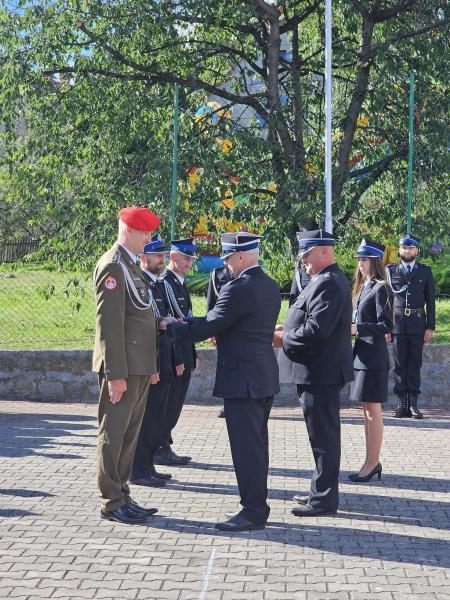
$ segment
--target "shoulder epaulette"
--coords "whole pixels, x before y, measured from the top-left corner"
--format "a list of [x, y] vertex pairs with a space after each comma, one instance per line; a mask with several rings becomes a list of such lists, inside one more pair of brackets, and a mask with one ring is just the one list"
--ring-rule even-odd
[[111, 263], [119, 263], [121, 258], [121, 255], [119, 250], [116, 250], [111, 259]]
[[332, 272], [328, 271], [324, 273], [320, 273], [316, 276], [316, 280], [325, 279], [327, 280], [332, 278], [333, 274]]

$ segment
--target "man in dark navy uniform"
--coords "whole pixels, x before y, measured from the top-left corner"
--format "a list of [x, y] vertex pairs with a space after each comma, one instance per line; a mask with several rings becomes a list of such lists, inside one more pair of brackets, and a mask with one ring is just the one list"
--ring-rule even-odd
[[[194, 344], [189, 341], [182, 341], [180, 344], [183, 356], [184, 372], [177, 380], [171, 390], [168, 407], [168, 423], [166, 428], [162, 431], [160, 447], [155, 455], [155, 464], [170, 465], [184, 465], [190, 463], [191, 457], [177, 455], [172, 449], [173, 440], [172, 433], [179, 419], [189, 387], [192, 372], [198, 368], [198, 359]], [[172, 313], [175, 318], [192, 318], [192, 303], [189, 291], [185, 282], [185, 277], [192, 268], [193, 263], [197, 257], [197, 248], [194, 238], [186, 238], [188, 239], [172, 240], [169, 265], [161, 277], [168, 285], [167, 289]]]
[[394, 375], [394, 392], [398, 398], [398, 404], [393, 416], [399, 418], [411, 416], [416, 419], [422, 419], [423, 415], [418, 408], [418, 396], [420, 392], [420, 371], [422, 363], [423, 344], [430, 342], [435, 326], [435, 289], [431, 268], [415, 261], [419, 250], [419, 239], [414, 236], [408, 235], [400, 239], [399, 252], [400, 260], [398, 264], [387, 265], [387, 278], [393, 298], [394, 320], [394, 328], [391, 336], [387, 336], [389, 341], [393, 341]]
[[284, 326], [277, 326], [274, 337], [274, 347], [281, 347], [288, 358], [297, 364], [296, 372], [297, 390], [304, 415], [316, 467], [312, 479], [309, 495], [293, 497], [300, 504], [291, 511], [298, 516], [313, 516], [336, 512], [339, 503], [338, 482], [340, 463], [340, 391], [344, 384], [353, 379], [353, 362], [351, 336], [352, 305], [350, 287], [347, 279], [335, 262], [334, 249], [335, 238], [331, 233], [321, 230], [298, 232], [299, 251], [302, 261], [311, 280], [289, 309]]
[[267, 424], [274, 396], [279, 390], [279, 376], [277, 363], [272, 346], [272, 338], [281, 303], [279, 289], [275, 281], [266, 275], [258, 264], [260, 236], [245, 232], [223, 234], [221, 238], [224, 259], [233, 279], [221, 288], [215, 307], [204, 317], [191, 319], [189, 323], [170, 325], [173, 335], [199, 341], [212, 337], [216, 338], [218, 356], [214, 396], [224, 398], [225, 414], [233, 461], [239, 488], [242, 509], [227, 521], [216, 525], [217, 529], [225, 531], [238, 531], [263, 529], [270, 511], [267, 501], [267, 480], [269, 461]]
[[[161, 431], [166, 431], [171, 424], [168, 408], [170, 396], [178, 378], [182, 376], [184, 369], [182, 352], [178, 345], [165, 333], [161, 333], [159, 340], [158, 366], [159, 372], [159, 382], [151, 387], [139, 436], [134, 458], [130, 481], [134, 484], [153, 487], [165, 485], [167, 480], [171, 478], [170, 474], [156, 472], [154, 465], [154, 455], [160, 444], [161, 438]], [[149, 299], [152, 303], [154, 314], [158, 319], [173, 316], [167, 294], [165, 282], [157, 278], [164, 271], [167, 248], [159, 235], [154, 235], [149, 243], [145, 245], [144, 251], [140, 256], [141, 267], [148, 282], [149, 292]]]
[[[210, 274], [207, 293], [207, 304], [206, 308], [207, 312], [213, 309], [217, 300], [219, 294], [222, 287], [232, 279], [231, 275], [226, 265], [213, 269]], [[225, 416], [224, 409], [221, 409], [218, 414], [218, 417], [224, 418]], [[216, 342], [213, 338], [209, 341]]]

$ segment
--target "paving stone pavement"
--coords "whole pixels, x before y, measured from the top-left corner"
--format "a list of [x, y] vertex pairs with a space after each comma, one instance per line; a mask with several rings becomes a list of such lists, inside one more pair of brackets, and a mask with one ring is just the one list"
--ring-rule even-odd
[[338, 515], [303, 520], [290, 514], [293, 494], [307, 490], [313, 462], [302, 417], [296, 407], [274, 408], [271, 418], [270, 524], [264, 531], [231, 535], [214, 531], [215, 522], [225, 511], [237, 509], [238, 499], [224, 419], [217, 419], [217, 406], [186, 406], [175, 434], [175, 451], [193, 456], [190, 466], [170, 469], [175, 479], [164, 489], [133, 488], [134, 498], [143, 505], [159, 507], [159, 513], [144, 526], [128, 526], [100, 520], [95, 471], [96, 407], [92, 405], [15, 402], [0, 402], [0, 599], [31, 600], [43, 599], [192, 600], [395, 600], [404, 599], [437, 600], [450, 599], [450, 469], [450, 415], [448, 409], [427, 410], [425, 421], [395, 420], [386, 415], [382, 481], [361, 485], [347, 483], [347, 474], [360, 466], [364, 452], [364, 430], [359, 409], [343, 409], [341, 503]]

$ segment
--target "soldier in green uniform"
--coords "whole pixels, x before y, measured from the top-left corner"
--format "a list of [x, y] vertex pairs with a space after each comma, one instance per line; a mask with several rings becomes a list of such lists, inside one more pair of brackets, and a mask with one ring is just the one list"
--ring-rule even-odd
[[142, 252], [146, 243], [151, 239], [151, 233], [160, 225], [160, 218], [147, 209], [139, 207], [128, 207], [119, 211], [119, 230], [117, 242], [99, 259], [94, 272], [94, 283], [96, 295], [96, 333], [93, 357], [93, 371], [99, 374], [100, 395], [98, 416], [99, 428], [97, 451], [98, 483], [102, 502], [101, 518], [130, 524], [144, 522], [148, 516], [155, 513], [157, 509], [140, 507], [131, 499], [128, 481], [147, 398], [149, 385], [158, 381], [157, 349], [158, 345], [158, 324], [149, 299], [147, 281], [136, 259], [136, 255]]

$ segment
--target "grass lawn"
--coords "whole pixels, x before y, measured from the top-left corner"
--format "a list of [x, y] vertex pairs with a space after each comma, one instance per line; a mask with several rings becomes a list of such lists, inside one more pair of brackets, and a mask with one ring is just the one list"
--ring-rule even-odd
[[[49, 272], [42, 270], [23, 270], [9, 271], [4, 267], [0, 267], [0, 349], [92, 349], [95, 326], [95, 310], [91, 274]], [[450, 299], [442, 299], [437, 302], [437, 329], [432, 339], [432, 343], [450, 343]], [[193, 296], [194, 315], [205, 315], [206, 298], [201, 296]], [[279, 322], [283, 322], [288, 307], [287, 300], [283, 300]]]

